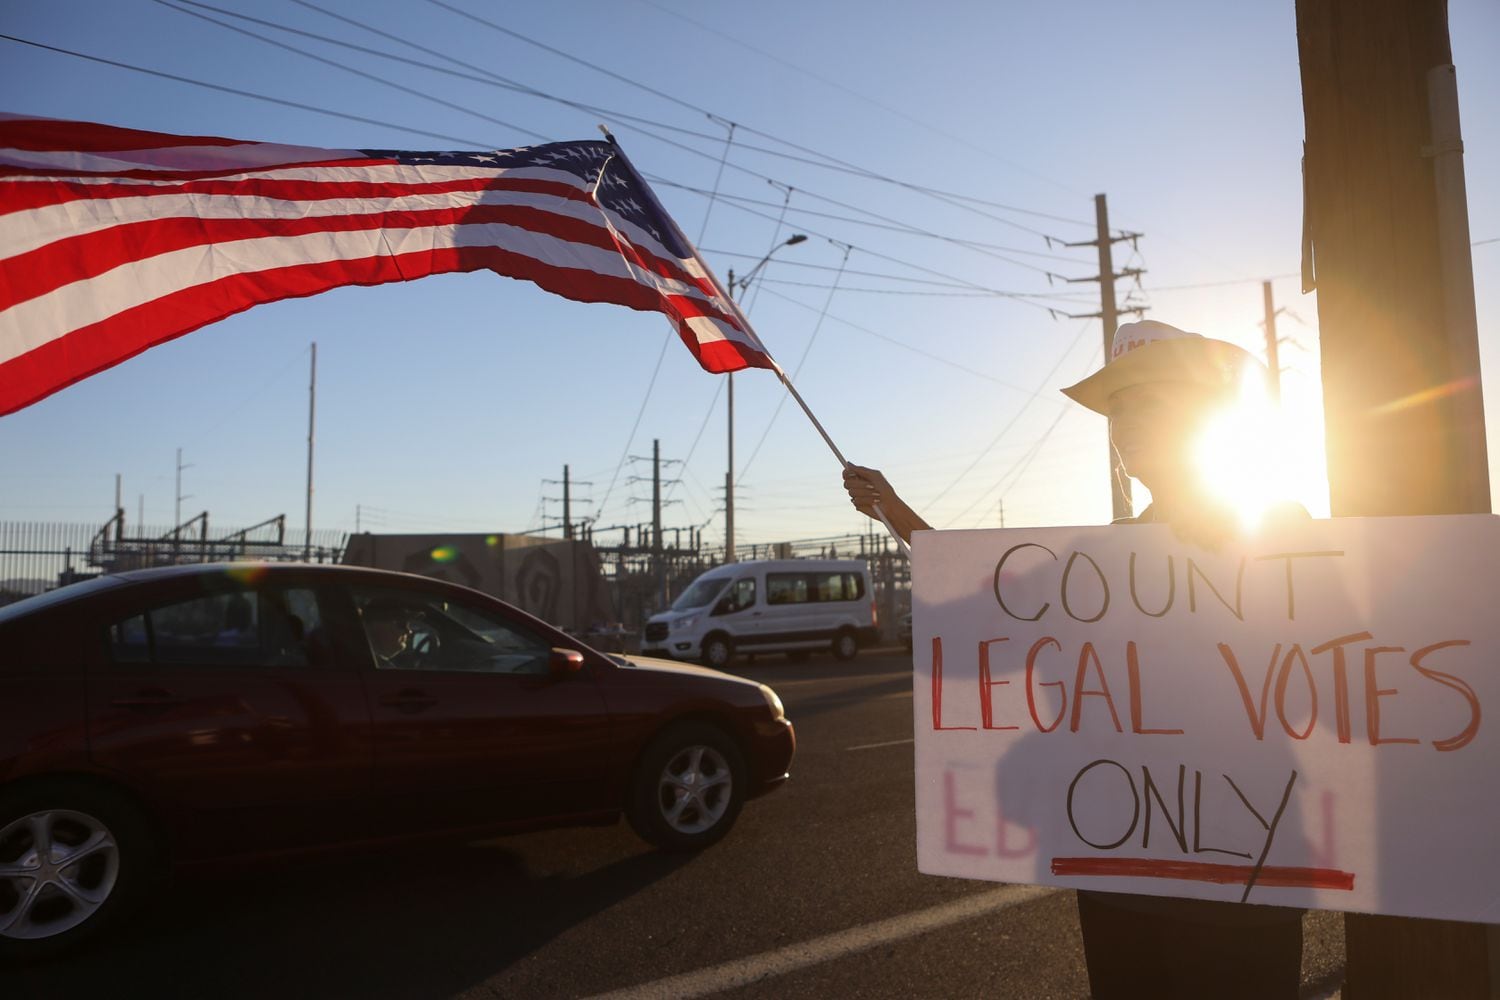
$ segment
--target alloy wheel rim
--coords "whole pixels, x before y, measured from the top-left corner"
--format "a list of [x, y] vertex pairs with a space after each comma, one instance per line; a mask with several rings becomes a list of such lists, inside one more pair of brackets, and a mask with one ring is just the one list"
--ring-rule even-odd
[[694, 745], [680, 750], [667, 761], [658, 780], [657, 797], [663, 819], [675, 831], [685, 834], [698, 834], [709, 830], [723, 818], [730, 805], [733, 789], [732, 775], [727, 760], [717, 749], [705, 745]]
[[119, 848], [111, 831], [99, 819], [79, 811], [57, 809], [37, 811], [13, 821], [0, 830], [0, 938], [27, 940], [44, 939], [72, 930], [96, 914], [112, 894], [119, 875]]

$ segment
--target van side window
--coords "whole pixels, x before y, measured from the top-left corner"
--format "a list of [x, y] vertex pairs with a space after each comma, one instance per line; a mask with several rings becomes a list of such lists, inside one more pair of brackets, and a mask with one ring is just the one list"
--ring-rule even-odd
[[734, 613], [753, 606], [756, 600], [756, 582], [753, 576], [737, 580], [727, 593], [723, 602], [724, 610], [720, 613]]
[[809, 599], [806, 573], [768, 573], [766, 578], [767, 586], [767, 603], [771, 605], [806, 603]]
[[839, 588], [840, 596], [830, 599], [848, 601], [859, 600], [865, 596], [864, 580], [862, 575], [857, 573], [837, 574], [841, 582]]
[[788, 604], [844, 602], [858, 600], [865, 595], [863, 575], [856, 573], [824, 572], [804, 573], [767, 573], [767, 604]]

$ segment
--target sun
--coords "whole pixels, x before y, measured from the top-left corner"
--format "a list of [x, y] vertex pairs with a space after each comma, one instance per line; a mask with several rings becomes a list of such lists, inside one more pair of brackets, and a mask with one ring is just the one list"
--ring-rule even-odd
[[1206, 492], [1234, 510], [1245, 532], [1255, 531], [1268, 509], [1281, 502], [1306, 499], [1308, 486], [1315, 490], [1318, 472], [1304, 456], [1310, 443], [1305, 425], [1298, 437], [1289, 425], [1282, 408], [1270, 398], [1263, 379], [1248, 371], [1239, 388], [1234, 402], [1210, 416], [1196, 442], [1193, 454], [1197, 473]]

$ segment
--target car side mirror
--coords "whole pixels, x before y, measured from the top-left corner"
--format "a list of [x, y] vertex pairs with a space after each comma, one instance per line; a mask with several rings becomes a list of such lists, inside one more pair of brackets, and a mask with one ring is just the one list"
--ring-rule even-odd
[[553, 647], [550, 652], [549, 661], [549, 676], [555, 680], [561, 680], [580, 672], [584, 663], [584, 658], [583, 654], [575, 650]]
[[714, 607], [712, 614], [717, 616], [731, 613], [736, 609], [735, 605], [731, 597], [724, 597]]

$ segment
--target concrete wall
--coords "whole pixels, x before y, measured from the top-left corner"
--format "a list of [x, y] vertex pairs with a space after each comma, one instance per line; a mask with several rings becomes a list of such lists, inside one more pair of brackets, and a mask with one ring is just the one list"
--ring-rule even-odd
[[619, 620], [599, 570], [597, 553], [589, 543], [521, 534], [374, 534], [368, 532], [349, 536], [344, 563], [408, 572], [453, 582], [496, 596], [554, 625], [574, 632]]

